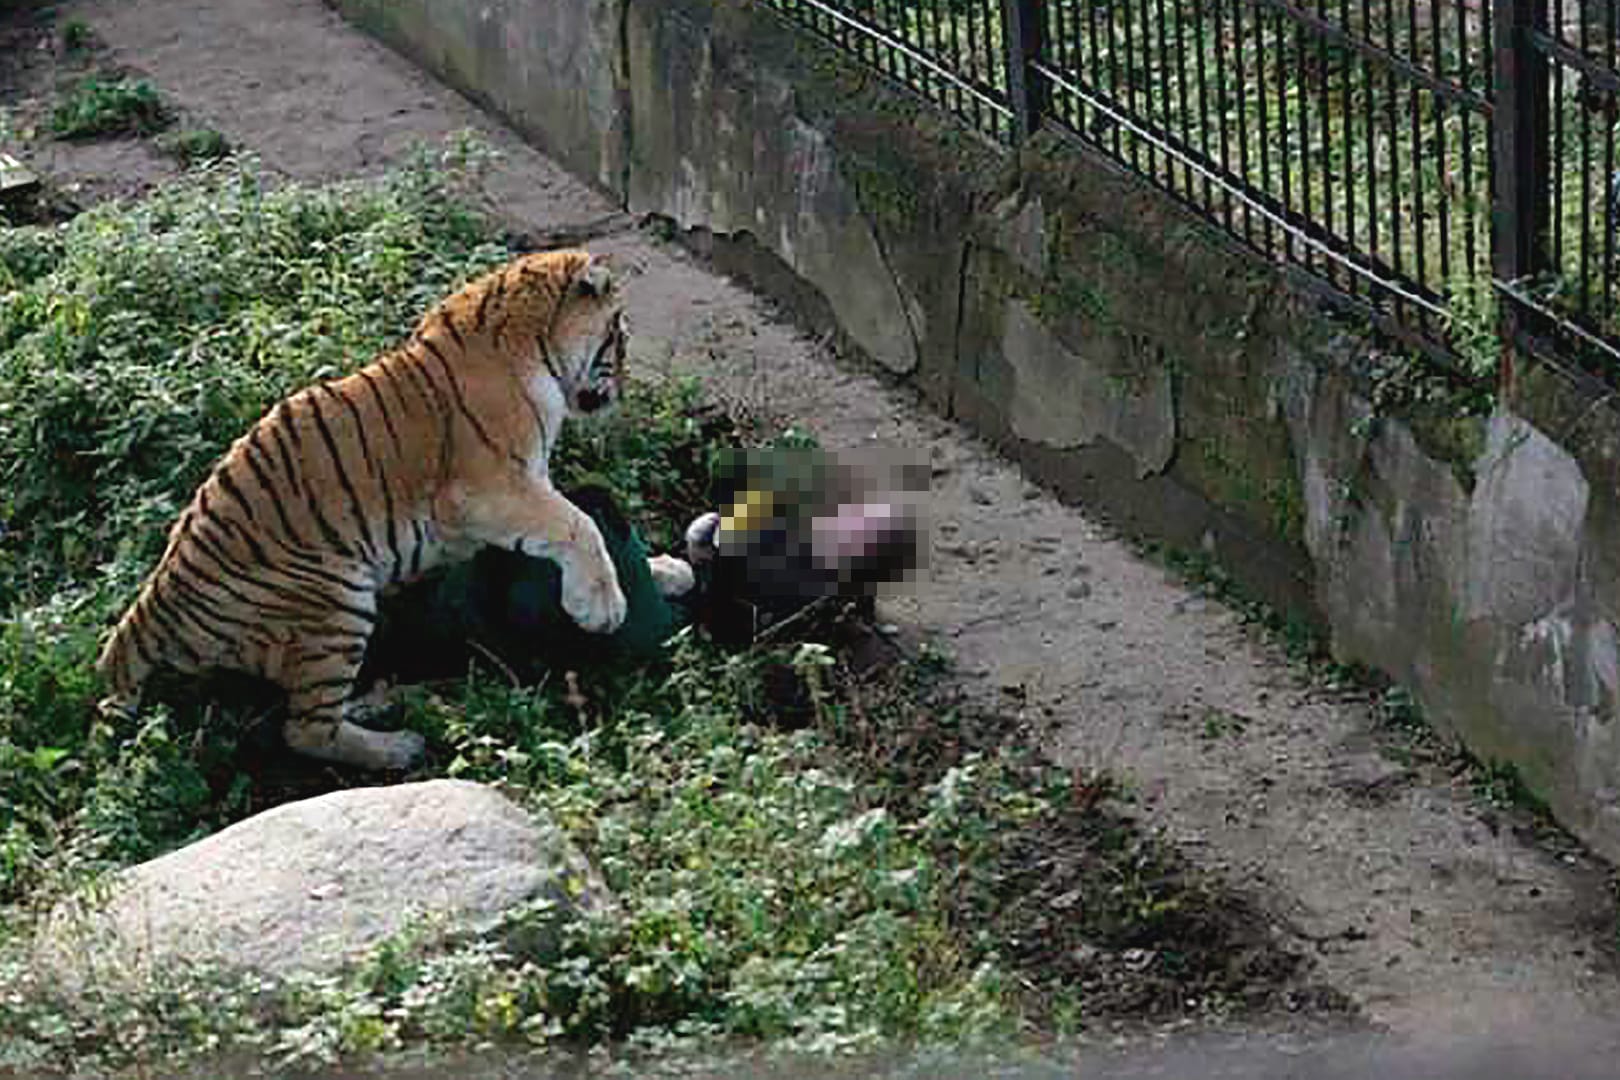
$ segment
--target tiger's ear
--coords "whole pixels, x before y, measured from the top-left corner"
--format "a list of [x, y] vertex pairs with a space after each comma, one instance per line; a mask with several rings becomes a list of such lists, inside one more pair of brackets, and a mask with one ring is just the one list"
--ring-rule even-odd
[[616, 287], [615, 275], [606, 262], [598, 258], [593, 258], [587, 264], [576, 280], [576, 288], [581, 295], [592, 298], [605, 298], [612, 295]]

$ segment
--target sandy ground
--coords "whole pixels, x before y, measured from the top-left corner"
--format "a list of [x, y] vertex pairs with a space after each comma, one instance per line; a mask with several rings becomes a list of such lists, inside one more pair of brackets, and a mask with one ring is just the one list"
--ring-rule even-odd
[[[414, 139], [473, 126], [506, 155], [489, 187], [513, 227], [538, 235], [583, 229], [638, 270], [633, 288], [634, 360], [643, 371], [698, 373], [718, 396], [800, 422], [834, 447], [902, 446], [932, 459], [934, 539], [929, 573], [882, 608], [909, 635], [937, 640], [955, 657], [973, 693], [1028, 712], [1066, 760], [1111, 769], [1135, 790], [1142, 815], [1201, 863], [1256, 894], [1267, 913], [1318, 960], [1325, 978], [1352, 996], [1375, 1024], [1406, 1035], [1518, 1034], [1538, 1042], [1560, 1028], [1614, 1017], [1620, 993], [1608, 942], [1616, 935], [1607, 868], [1567, 842], [1533, 834], [1518, 813], [1487, 805], [1436, 755], [1417, 754], [1376, 723], [1363, 695], [1324, 685], [1253, 633], [1235, 613], [1171, 578], [1081, 509], [1057, 503], [966, 434], [875, 377], [839, 364], [762, 301], [640, 230], [605, 200], [401, 59], [350, 29], [317, 0], [86, 0], [65, 7], [93, 27], [112, 61], [142, 72], [197, 125], [212, 126], [286, 175], [312, 180], [367, 173], [397, 158]], [[91, 197], [132, 192], [173, 174], [174, 165], [143, 143], [68, 146], [41, 141], [30, 149], [33, 164]], [[39, 114], [5, 78], [4, 43], [0, 43], [0, 88], [25, 115]]]

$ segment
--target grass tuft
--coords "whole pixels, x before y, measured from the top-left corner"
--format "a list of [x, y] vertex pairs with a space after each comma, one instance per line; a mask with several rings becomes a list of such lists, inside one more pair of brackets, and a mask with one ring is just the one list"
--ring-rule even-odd
[[176, 158], [183, 165], [189, 167], [218, 161], [230, 155], [231, 147], [224, 135], [212, 128], [189, 128], [161, 136], [158, 141], [158, 148]]
[[74, 87], [52, 112], [50, 124], [52, 133], [63, 139], [78, 139], [120, 134], [150, 135], [164, 129], [172, 120], [171, 110], [165, 105], [153, 87], [148, 82], [90, 76]]

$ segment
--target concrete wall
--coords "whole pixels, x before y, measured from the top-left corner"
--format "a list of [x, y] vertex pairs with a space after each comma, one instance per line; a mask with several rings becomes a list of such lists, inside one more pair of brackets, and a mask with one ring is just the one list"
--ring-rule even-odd
[[1466, 393], [1411, 375], [1353, 328], [1330, 320], [1276, 271], [1110, 165], [1043, 135], [1013, 159], [744, 0], [603, 0], [465, 5], [414, 0], [335, 0], [365, 26], [494, 108], [635, 211], [667, 216], [725, 266], [751, 279], [994, 440], [1035, 475], [1134, 531], [1209, 552], [1253, 592], [1328, 629], [1337, 656], [1379, 668], [1411, 689], [1432, 720], [1485, 758], [1511, 761], [1568, 826], [1612, 856], [1620, 856], [1620, 641], [1620, 416], [1592, 391], [1535, 370], [1486, 415], [1463, 416]]

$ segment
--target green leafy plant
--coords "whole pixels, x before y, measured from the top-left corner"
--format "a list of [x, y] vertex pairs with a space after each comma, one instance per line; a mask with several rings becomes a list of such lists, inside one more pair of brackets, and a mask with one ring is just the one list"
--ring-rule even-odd
[[63, 47], [68, 52], [82, 52], [91, 46], [93, 39], [89, 25], [83, 19], [71, 18], [62, 24], [60, 36]]
[[59, 137], [70, 139], [129, 133], [147, 136], [165, 128], [172, 120], [171, 112], [148, 82], [92, 76], [79, 83], [53, 110], [50, 123], [52, 132]]
[[186, 166], [190, 166], [217, 161], [228, 156], [232, 152], [228, 141], [219, 131], [209, 128], [183, 130], [164, 135], [158, 139], [158, 148], [173, 156]]

